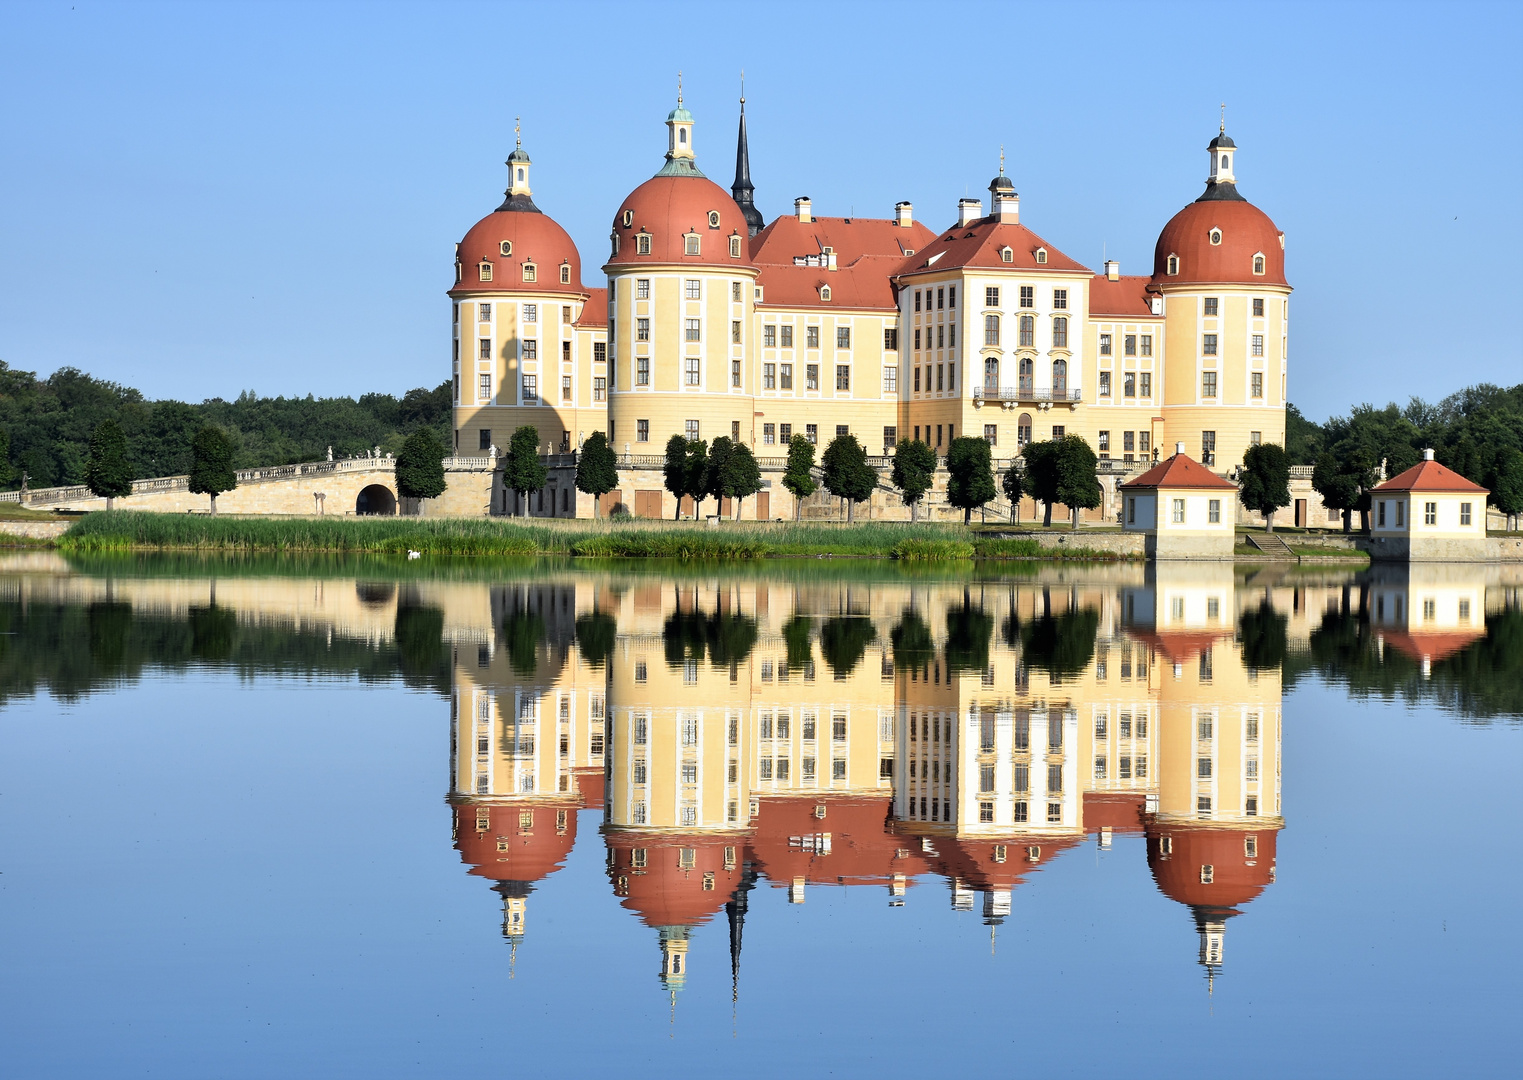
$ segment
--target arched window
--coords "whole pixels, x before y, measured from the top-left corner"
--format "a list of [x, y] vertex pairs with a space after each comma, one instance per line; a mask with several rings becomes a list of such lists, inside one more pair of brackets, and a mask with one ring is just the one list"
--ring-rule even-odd
[[1177, 255], [1171, 255], [1167, 258], [1166, 269], [1166, 273], [1171, 276], [1179, 274], [1179, 259]]
[[825, 302], [831, 301], [831, 288], [828, 286], [821, 286], [820, 291], [820, 299]]
[[642, 255], [650, 255], [652, 250], [652, 239], [651, 234], [642, 232], [637, 235], [637, 254]]
[[700, 255], [700, 238], [698, 234], [685, 234], [685, 255]]
[[1007, 246], [1001, 249], [1001, 257], [1003, 262], [1008, 263], [1013, 263], [1013, 250]]
[[1222, 154], [1220, 161], [1220, 168], [1225, 171], [1229, 168], [1229, 156], [1226, 154]]
[[1019, 389], [1021, 393], [1028, 394], [1032, 391], [1034, 383], [1034, 361], [1029, 357], [1022, 357], [1019, 362]]
[[1261, 255], [1255, 255], [1253, 259], [1253, 273], [1256, 275], [1263, 275], [1265, 272], [1265, 258]]
[[1000, 316], [991, 314], [985, 316], [985, 346], [1000, 346]]
[[729, 239], [730, 254], [732, 258], [737, 258], [741, 257], [741, 238], [737, 235], [732, 235]]
[[493, 265], [488, 261], [482, 261], [479, 266], [479, 280], [485, 282], [493, 280]]
[[1018, 448], [1023, 447], [1031, 441], [1032, 429], [1032, 417], [1030, 413], [1023, 412], [1018, 416], [1017, 427], [1017, 436]]
[[1053, 336], [1052, 345], [1056, 348], [1068, 348], [1068, 320], [1065, 316], [1053, 319]]
[[1027, 315], [1020, 318], [1019, 337], [1019, 347], [1034, 347], [1034, 316]]
[[683, 144], [687, 144], [687, 133], [685, 128], [679, 128], [679, 143]]
[[563, 263], [560, 268], [560, 280], [562, 284], [570, 284], [570, 267], [568, 263]]
[[1067, 396], [1067, 364], [1065, 360], [1060, 359], [1054, 361], [1052, 367], [1052, 384], [1054, 399]]
[[537, 269], [536, 264], [525, 262], [522, 269], [524, 282], [535, 282], [537, 279]]
[[1046, 248], [1038, 248], [1035, 254], [1035, 261], [1039, 264], [1046, 264], [1048, 260], [1048, 254]]
[[985, 361], [984, 386], [986, 392], [991, 394], [997, 392], [999, 388], [1000, 361], [998, 357], [987, 357]]
[[517, 178], [518, 182], [522, 183], [525, 179], [525, 170], [522, 168], [517, 168]]

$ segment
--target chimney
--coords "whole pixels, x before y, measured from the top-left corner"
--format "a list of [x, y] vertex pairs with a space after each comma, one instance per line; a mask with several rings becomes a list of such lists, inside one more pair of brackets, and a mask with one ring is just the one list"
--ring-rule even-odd
[[958, 226], [963, 227], [982, 217], [982, 204], [980, 199], [965, 198], [958, 201]]
[[837, 268], [837, 254], [832, 250], [826, 254], [826, 263], [828, 270], [834, 272]]
[[1433, 461], [1435, 460], [1433, 448], [1426, 448], [1423, 452], [1423, 461]]
[[1002, 223], [1015, 224], [1019, 222], [1019, 195], [1012, 190], [995, 190], [992, 196], [991, 213]]
[[804, 196], [795, 199], [795, 212], [797, 219], [800, 223], [812, 223], [811, 202], [810, 197]]
[[1185, 446], [1184, 442], [1176, 442], [1175, 452], [1176, 456], [1181, 456], [1185, 454]]
[[1118, 281], [1120, 276], [1119, 269], [1119, 262], [1115, 260], [1107, 260], [1105, 263], [1105, 275], [1108, 280], [1113, 282]]
[[900, 227], [909, 228], [912, 224], [912, 203], [908, 201], [902, 201], [895, 204], [895, 224]]

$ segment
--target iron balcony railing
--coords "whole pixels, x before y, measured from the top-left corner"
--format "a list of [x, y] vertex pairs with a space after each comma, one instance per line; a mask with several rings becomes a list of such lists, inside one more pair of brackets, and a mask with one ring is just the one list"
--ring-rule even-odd
[[988, 386], [976, 387], [973, 392], [974, 398], [983, 400], [1040, 403], [1048, 402], [1061, 403], [1078, 403], [1082, 401], [1082, 390], [1078, 388], [1059, 387], [1055, 388], [1043, 388], [1031, 386], [1019, 385], [1015, 386], [992, 387]]

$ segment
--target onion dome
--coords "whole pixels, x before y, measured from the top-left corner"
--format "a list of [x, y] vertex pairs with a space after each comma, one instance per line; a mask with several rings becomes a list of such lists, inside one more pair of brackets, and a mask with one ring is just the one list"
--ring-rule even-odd
[[1171, 899], [1189, 906], [1224, 910], [1240, 907], [1254, 900], [1274, 879], [1278, 826], [1266, 820], [1262, 830], [1189, 825], [1179, 827], [1158, 823], [1148, 829], [1147, 852], [1149, 866], [1159, 890]]
[[449, 293], [456, 296], [483, 293], [585, 293], [580, 274], [580, 256], [569, 234], [533, 203], [529, 181], [531, 161], [520, 142], [508, 158], [509, 184], [502, 204], [470, 229], [456, 249], [456, 281]]
[[1226, 284], [1287, 286], [1284, 269], [1284, 235], [1268, 216], [1237, 192], [1234, 172], [1235, 144], [1223, 131], [1209, 143], [1210, 169], [1204, 194], [1176, 214], [1165, 226], [1156, 244], [1153, 282], [1166, 286]]
[[548, 877], [563, 865], [575, 843], [578, 801], [551, 804], [475, 803], [467, 801], [455, 805], [455, 846], [471, 875], [498, 881], [536, 882]]
[[668, 115], [669, 146], [663, 167], [624, 199], [614, 217], [609, 267], [661, 263], [709, 266], [751, 266], [748, 250], [751, 225], [732, 195], [707, 178], [697, 167], [692, 142], [693, 117], [682, 105], [679, 95], [679, 105]]

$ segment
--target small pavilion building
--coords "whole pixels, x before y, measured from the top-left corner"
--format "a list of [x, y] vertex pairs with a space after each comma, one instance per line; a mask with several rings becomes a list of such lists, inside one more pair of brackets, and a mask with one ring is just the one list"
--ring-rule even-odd
[[1186, 455], [1180, 443], [1175, 454], [1132, 480], [1121, 485], [1123, 530], [1145, 533], [1147, 556], [1152, 559], [1231, 559], [1233, 555], [1237, 501], [1237, 487]]
[[1373, 559], [1416, 561], [1470, 561], [1486, 559], [1486, 508], [1489, 491], [1434, 460], [1433, 449], [1425, 449], [1423, 461], [1371, 490], [1371, 554]]

